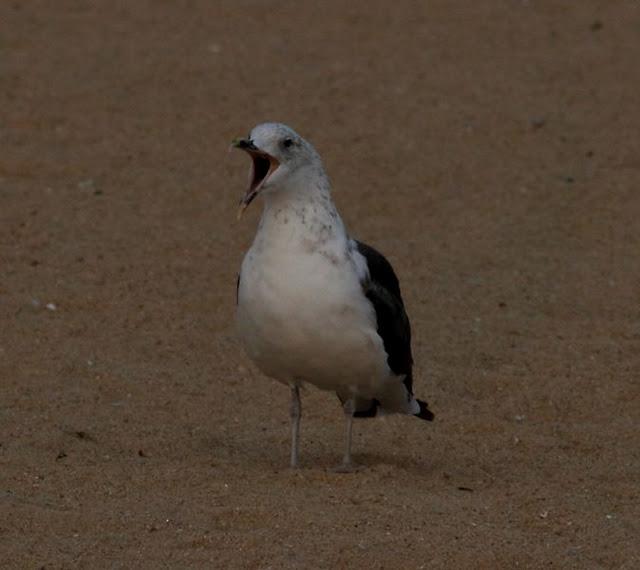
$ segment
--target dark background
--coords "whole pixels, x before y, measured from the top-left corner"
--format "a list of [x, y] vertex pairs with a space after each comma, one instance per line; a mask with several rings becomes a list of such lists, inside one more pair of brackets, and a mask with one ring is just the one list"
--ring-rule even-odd
[[[431, 2], [101, 1], [13, 2], [0, 4], [0, 563], [3, 568], [359, 568], [639, 568], [639, 525], [640, 203], [640, 8], [637, 2], [612, 0]], [[310, 389], [303, 395], [302, 470], [288, 471], [288, 390], [261, 377], [241, 351], [233, 330], [236, 272], [256, 226], [260, 208], [254, 206], [240, 224], [234, 217], [246, 181], [247, 157], [226, 152], [230, 141], [266, 119], [287, 122], [316, 145], [333, 180], [336, 201], [352, 233], [383, 251], [397, 268], [414, 330], [417, 393], [430, 401], [438, 420], [430, 425], [403, 416], [358, 423], [354, 449], [365, 470], [352, 476], [331, 473], [342, 452], [342, 413], [334, 396]]]

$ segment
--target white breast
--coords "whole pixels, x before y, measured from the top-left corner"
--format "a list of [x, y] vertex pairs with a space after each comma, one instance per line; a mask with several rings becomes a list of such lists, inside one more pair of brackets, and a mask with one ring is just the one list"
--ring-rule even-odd
[[[371, 397], [377, 388], [390, 374], [382, 341], [376, 331], [376, 320], [373, 308], [362, 292], [355, 265], [350, 256], [347, 239], [341, 222], [334, 213], [330, 219], [316, 209], [315, 214], [302, 223], [299, 212], [266, 212], [254, 243], [243, 261], [238, 296], [237, 322], [240, 336], [249, 355], [265, 374], [286, 383], [308, 382], [327, 390], [351, 390], [358, 395]], [[322, 236], [322, 230], [328, 224], [332, 225], [328, 235]]]

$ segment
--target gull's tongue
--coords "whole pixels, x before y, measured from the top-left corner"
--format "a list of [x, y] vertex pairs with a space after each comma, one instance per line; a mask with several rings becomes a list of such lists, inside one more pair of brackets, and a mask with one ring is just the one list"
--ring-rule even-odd
[[239, 205], [239, 209], [237, 215], [237, 219], [240, 220], [245, 210], [257, 195], [259, 190], [256, 190], [249, 189], [245, 194], [241, 200]]

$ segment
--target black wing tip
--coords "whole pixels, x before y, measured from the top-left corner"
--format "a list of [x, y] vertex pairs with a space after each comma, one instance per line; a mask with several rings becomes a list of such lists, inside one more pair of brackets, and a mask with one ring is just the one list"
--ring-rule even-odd
[[415, 414], [415, 416], [421, 419], [428, 421], [434, 421], [435, 415], [430, 411], [428, 407], [428, 403], [417, 399], [420, 409], [419, 413]]

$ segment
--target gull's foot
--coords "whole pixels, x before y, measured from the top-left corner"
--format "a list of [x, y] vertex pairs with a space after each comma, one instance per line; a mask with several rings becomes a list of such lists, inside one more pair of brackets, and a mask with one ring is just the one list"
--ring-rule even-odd
[[337, 473], [353, 473], [362, 471], [365, 467], [351, 462], [346, 463], [344, 462], [339, 465], [331, 469], [332, 472]]

